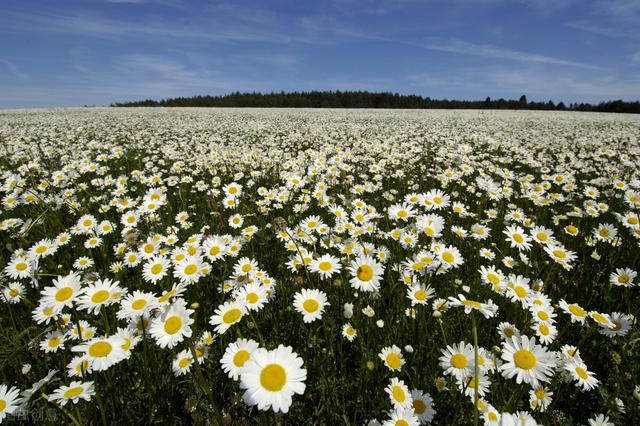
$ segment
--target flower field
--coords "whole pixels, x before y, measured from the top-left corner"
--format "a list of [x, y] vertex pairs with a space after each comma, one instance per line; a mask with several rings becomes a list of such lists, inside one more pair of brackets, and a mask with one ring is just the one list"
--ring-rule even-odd
[[640, 423], [640, 277], [640, 118], [627, 115], [552, 112], [203, 109], [122, 109], [0, 110], [0, 421], [27, 420], [52, 424], [175, 423], [218, 424], [369, 424], [603, 425]]

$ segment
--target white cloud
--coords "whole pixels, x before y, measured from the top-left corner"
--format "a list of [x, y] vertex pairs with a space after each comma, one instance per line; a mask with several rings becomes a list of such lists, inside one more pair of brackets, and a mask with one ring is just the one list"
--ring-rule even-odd
[[16, 78], [22, 81], [28, 80], [28, 76], [24, 73], [18, 69], [18, 68], [13, 62], [6, 60], [0, 59], [0, 64], [4, 64], [6, 68], [9, 72], [11, 74]]
[[450, 40], [434, 39], [429, 39], [421, 46], [428, 49], [452, 53], [490, 58], [505, 59], [523, 62], [531, 62], [575, 67], [593, 70], [602, 70], [603, 68], [595, 65], [532, 53], [503, 48], [488, 44], [477, 44], [455, 39]]

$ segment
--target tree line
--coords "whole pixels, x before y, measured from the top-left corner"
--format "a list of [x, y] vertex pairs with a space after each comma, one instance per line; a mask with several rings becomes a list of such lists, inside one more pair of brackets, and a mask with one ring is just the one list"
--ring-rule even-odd
[[529, 102], [524, 94], [518, 100], [506, 99], [492, 99], [488, 97], [484, 100], [459, 100], [437, 99], [415, 95], [402, 95], [397, 93], [383, 92], [353, 91], [304, 91], [302, 92], [273, 92], [269, 93], [249, 92], [234, 92], [227, 95], [182, 97], [164, 99], [159, 101], [149, 99], [140, 101], [113, 103], [111, 107], [225, 107], [296, 108], [378, 108], [401, 109], [490, 109], [565, 110], [622, 113], [640, 113], [640, 102], [627, 102], [620, 100], [612, 100], [596, 104], [584, 103], [571, 103], [566, 106], [563, 102], [555, 103], [550, 100], [546, 102]]

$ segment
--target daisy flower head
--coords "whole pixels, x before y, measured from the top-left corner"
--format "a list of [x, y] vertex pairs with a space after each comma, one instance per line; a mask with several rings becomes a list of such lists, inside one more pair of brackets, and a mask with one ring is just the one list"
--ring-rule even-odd
[[610, 421], [609, 417], [608, 417], [603, 414], [599, 414], [594, 417], [589, 419], [588, 422], [589, 426], [615, 426], [615, 424], [614, 423]]
[[420, 422], [413, 409], [409, 407], [410, 408], [394, 408], [389, 414], [390, 417], [382, 423], [382, 426], [418, 426]]
[[531, 247], [530, 238], [520, 226], [508, 226], [503, 232], [507, 237], [506, 241], [510, 243], [511, 248], [516, 248], [519, 250], [529, 251]]
[[544, 386], [539, 385], [531, 389], [529, 393], [530, 399], [529, 399], [531, 410], [536, 410], [541, 412], [545, 412], [549, 405], [552, 401], [553, 392]]
[[179, 343], [192, 335], [191, 325], [195, 321], [189, 316], [195, 311], [186, 308], [186, 302], [182, 299], [178, 299], [173, 303], [168, 305], [153, 319], [149, 330], [150, 334], [161, 348], [172, 348]]
[[87, 311], [96, 315], [99, 313], [102, 306], [107, 306], [115, 302], [112, 298], [112, 294], [117, 291], [119, 291], [118, 282], [119, 281], [113, 282], [109, 279], [102, 280], [98, 280], [84, 288], [82, 295], [78, 298], [78, 309]]
[[159, 281], [163, 279], [168, 274], [170, 265], [169, 260], [165, 256], [159, 255], [160, 256], [155, 256], [147, 260], [143, 267], [142, 275], [144, 280], [153, 284], [155, 284]]
[[366, 292], [376, 292], [379, 288], [380, 282], [385, 270], [384, 266], [376, 261], [371, 257], [365, 255], [353, 260], [349, 268], [351, 275], [350, 283], [352, 287], [358, 290]]
[[430, 287], [426, 287], [422, 284], [415, 284], [407, 289], [407, 296], [411, 302], [412, 306], [414, 306], [417, 304], [426, 305], [431, 297], [435, 294], [435, 290]]
[[615, 270], [617, 271], [611, 273], [610, 277], [610, 281], [613, 285], [625, 287], [629, 287], [633, 285], [634, 281], [637, 276], [637, 272], [629, 268], [619, 268]]
[[196, 255], [195, 256], [187, 255], [183, 260], [176, 262], [174, 270], [174, 277], [179, 279], [182, 283], [191, 284], [196, 282], [203, 276], [203, 268], [205, 265], [200, 256]]
[[236, 263], [234, 267], [234, 275], [239, 276], [253, 274], [258, 270], [258, 266], [257, 262], [253, 259], [249, 259], [248, 257], [241, 257]]
[[2, 291], [4, 298], [7, 302], [12, 304], [19, 303], [22, 299], [25, 294], [25, 289], [24, 285], [18, 282], [10, 282]]
[[509, 340], [513, 337], [520, 337], [520, 332], [518, 328], [514, 325], [510, 323], [506, 322], [501, 322], [498, 326], [498, 330], [501, 340]]
[[566, 313], [571, 316], [571, 323], [585, 324], [587, 316], [587, 311], [577, 304], [571, 304], [567, 303], [564, 299], [561, 299], [559, 303], [560, 308]]
[[245, 308], [250, 311], [260, 311], [268, 300], [268, 291], [266, 286], [257, 282], [246, 284], [246, 285], [234, 293], [235, 299], [245, 301]]
[[20, 390], [14, 387], [9, 388], [4, 384], [0, 384], [0, 421], [1, 423], [8, 414], [10, 415], [14, 414], [19, 407], [22, 401], [19, 397], [20, 393]]
[[582, 388], [583, 391], [588, 391], [593, 389], [597, 387], [599, 383], [599, 380], [595, 378], [595, 374], [588, 370], [587, 366], [582, 361], [576, 360], [571, 360], [565, 363], [564, 368], [571, 376], [576, 382], [576, 386]]
[[49, 332], [45, 335], [45, 339], [40, 342], [40, 348], [46, 353], [57, 352], [63, 345], [65, 341], [65, 337], [63, 333], [57, 330]]
[[314, 289], [303, 289], [294, 295], [294, 299], [293, 306], [299, 313], [303, 315], [303, 320], [306, 324], [322, 318], [325, 307], [330, 305], [327, 300], [327, 296], [324, 292]]
[[610, 316], [610, 319], [613, 326], [597, 323], [600, 327], [599, 332], [604, 335], [610, 337], [619, 336], [623, 336], [627, 334], [631, 328], [635, 321], [634, 315], [629, 315], [617, 312], [613, 312]]
[[461, 392], [464, 392], [465, 395], [473, 399], [475, 396], [476, 390], [479, 397], [482, 398], [488, 393], [491, 383], [488, 376], [483, 372], [479, 371], [479, 375], [474, 377], [473, 372], [466, 377], [457, 377], [458, 386]]
[[329, 278], [333, 275], [340, 272], [342, 267], [339, 261], [339, 259], [329, 254], [326, 254], [316, 259], [309, 264], [310, 271], [318, 273], [323, 280]]
[[240, 387], [246, 390], [243, 396], [244, 401], [249, 405], [257, 405], [258, 409], [263, 410], [271, 409], [275, 412], [287, 413], [292, 403], [293, 394], [303, 395], [306, 386], [304, 382], [307, 377], [306, 369], [301, 368], [304, 362], [290, 347], [279, 345], [276, 349], [271, 351], [261, 348], [256, 349], [251, 355], [250, 359], [245, 363], [240, 373]]
[[576, 258], [576, 254], [573, 252], [566, 249], [560, 245], [551, 243], [544, 247], [545, 252], [557, 263], [561, 265], [564, 269], [569, 270], [573, 267], [571, 264]]
[[151, 293], [147, 293], [137, 290], [124, 297], [120, 302], [120, 309], [117, 313], [117, 317], [120, 319], [127, 319], [145, 317], [154, 311], [158, 306], [158, 298]]
[[342, 327], [342, 333], [343, 337], [344, 337], [351, 342], [352, 341], [357, 337], [357, 331], [349, 322]]
[[4, 273], [12, 279], [18, 279], [27, 278], [31, 275], [33, 264], [25, 257], [19, 256], [15, 256], [4, 269]]
[[524, 335], [519, 337], [513, 337], [509, 340], [503, 342], [502, 358], [505, 362], [500, 368], [502, 375], [506, 378], [511, 378], [516, 377], [516, 382], [519, 384], [523, 382], [536, 387], [540, 382], [548, 382], [552, 375], [557, 362], [555, 353], [547, 351], [544, 347], [536, 344], [536, 340]]
[[493, 303], [490, 298], [486, 303], [468, 299], [463, 295], [459, 293], [458, 298], [450, 296], [448, 299], [452, 307], [463, 307], [466, 314], [470, 314], [474, 310], [478, 311], [486, 318], [490, 318], [496, 315], [498, 310], [498, 306]]
[[222, 335], [234, 324], [238, 323], [247, 312], [244, 301], [238, 300], [226, 302], [218, 307], [210, 319], [210, 324], [215, 326], [215, 330], [218, 334]]
[[90, 361], [92, 369], [96, 371], [102, 371], [106, 370], [115, 364], [127, 358], [127, 352], [121, 347], [126, 343], [124, 339], [114, 336], [109, 337], [101, 337], [93, 338], [86, 342], [71, 348], [72, 352], [80, 352], [86, 354]]
[[227, 251], [227, 244], [223, 238], [219, 236], [208, 237], [208, 238], [203, 241], [202, 247], [204, 254], [210, 261], [215, 261], [223, 257]]
[[430, 394], [417, 389], [411, 390], [412, 404], [415, 415], [418, 417], [420, 424], [425, 424], [431, 422], [434, 418], [436, 414], [436, 410], [434, 408], [434, 404], [433, 399]]
[[53, 286], [45, 288], [42, 292], [41, 302], [49, 306], [54, 306], [58, 309], [65, 307], [72, 307], [74, 302], [84, 291], [80, 288], [81, 280], [80, 276], [77, 273], [73, 272], [65, 276], [59, 276], [53, 280]]
[[413, 401], [411, 394], [408, 388], [404, 382], [395, 377], [391, 379], [391, 380], [389, 385], [385, 388], [385, 392], [389, 395], [391, 402], [396, 409], [412, 409], [412, 405]]
[[384, 362], [384, 365], [392, 371], [400, 371], [405, 363], [404, 357], [403, 357], [400, 349], [395, 345], [383, 348], [378, 355], [380, 359]]
[[86, 401], [90, 401], [92, 396], [95, 395], [94, 385], [93, 381], [86, 382], [72, 381], [68, 387], [64, 385], [55, 390], [49, 397], [49, 401], [57, 401], [59, 405], [63, 406], [70, 402], [76, 405], [81, 398]]
[[193, 357], [190, 350], [186, 349], [179, 352], [174, 359], [172, 363], [172, 369], [175, 376], [178, 377], [188, 373], [193, 365]]
[[220, 361], [223, 369], [231, 379], [236, 380], [240, 377], [241, 371], [246, 362], [251, 359], [252, 353], [259, 347], [258, 343], [252, 340], [240, 338], [234, 342], [230, 343]]
[[456, 247], [452, 246], [447, 246], [443, 245], [436, 250], [435, 249], [436, 254], [441, 266], [446, 270], [452, 268], [456, 268], [464, 263], [464, 259], [459, 251]]
[[445, 375], [451, 375], [457, 378], [463, 378], [468, 376], [474, 368], [474, 346], [463, 341], [450, 347], [448, 344], [446, 348], [441, 350], [442, 355], [439, 359], [441, 368], [443, 368]]

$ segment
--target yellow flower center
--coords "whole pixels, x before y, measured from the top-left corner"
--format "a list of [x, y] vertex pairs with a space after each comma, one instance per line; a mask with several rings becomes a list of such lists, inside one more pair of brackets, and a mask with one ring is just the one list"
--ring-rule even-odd
[[552, 252], [554, 256], [560, 259], [565, 259], [567, 256], [566, 252], [562, 250], [558, 249], [557, 249]]
[[273, 392], [277, 392], [281, 390], [285, 385], [287, 380], [287, 375], [285, 369], [281, 365], [277, 364], [270, 364], [263, 368], [260, 374], [260, 382], [262, 386], [269, 391]]
[[164, 324], [164, 329], [168, 334], [172, 335], [178, 332], [182, 327], [182, 318], [179, 316], [175, 315], [166, 319], [166, 320]]
[[395, 369], [399, 369], [401, 365], [401, 358], [398, 354], [394, 353], [387, 354], [386, 361], [390, 368]]
[[242, 367], [246, 361], [250, 359], [250, 355], [248, 351], [246, 350], [240, 350], [234, 355], [233, 360], [234, 365], [238, 367]]
[[151, 274], [156, 275], [160, 274], [161, 273], [163, 269], [163, 265], [161, 264], [154, 264], [150, 269]]
[[69, 299], [73, 294], [73, 289], [70, 287], [63, 287], [56, 292], [55, 299], [59, 302], [63, 302]]
[[213, 256], [217, 255], [220, 251], [220, 248], [217, 246], [213, 246], [209, 249], [209, 253], [212, 257]]
[[518, 286], [514, 288], [514, 290], [516, 294], [519, 298], [523, 298], [526, 297], [527, 293], [527, 292], [525, 288], [521, 286]]
[[124, 338], [125, 342], [122, 346], [121, 344], [121, 348], [126, 351], [129, 350], [130, 347], [132, 342], [131, 341], [129, 338], [126, 337]]
[[63, 396], [66, 398], [71, 398], [75, 397], [79, 395], [84, 391], [83, 387], [79, 386], [71, 388], [64, 392]]
[[196, 273], [198, 268], [195, 264], [188, 264], [184, 269], [185, 276], [186, 275], [192, 275]]
[[26, 270], [28, 266], [27, 263], [23, 262], [20, 262], [16, 264], [16, 268], [18, 271], [22, 271]]
[[593, 319], [598, 322], [604, 324], [608, 324], [609, 322], [609, 320], [603, 315], [599, 313], [593, 313], [592, 316]]
[[396, 421], [395, 426], [409, 426], [408, 422], [407, 421], [403, 419], [400, 419]]
[[237, 321], [241, 317], [241, 313], [240, 309], [236, 308], [234, 308], [226, 312], [223, 316], [223, 322], [227, 324], [231, 324]]
[[454, 255], [450, 252], [449, 251], [445, 251], [442, 256], [442, 258], [445, 262], [449, 263], [453, 263], [455, 259]]
[[515, 352], [513, 357], [515, 365], [520, 369], [529, 370], [535, 367], [537, 360], [535, 356], [531, 351], [525, 349], [521, 349]]
[[146, 306], [147, 302], [146, 300], [142, 299], [137, 299], [131, 304], [132, 309], [137, 310], [143, 309]]
[[487, 275], [487, 279], [494, 285], [498, 285], [500, 283], [500, 279], [498, 275], [491, 273]]
[[588, 375], [586, 371], [582, 368], [580, 367], [576, 367], [575, 370], [576, 373], [581, 379], [586, 380], [588, 379]]
[[400, 218], [406, 218], [408, 216], [408, 212], [405, 210], [401, 210], [397, 213]]
[[413, 407], [416, 414], [419, 415], [425, 412], [426, 408], [426, 404], [421, 400], [419, 399], [417, 399], [413, 401]]
[[362, 265], [358, 267], [357, 272], [357, 276], [359, 280], [364, 281], [370, 281], [373, 277], [374, 273], [372, 268], [368, 265]]
[[539, 389], [535, 391], [535, 393], [536, 397], [541, 400], [544, 399], [546, 394], [545, 394], [544, 390], [540, 389]]
[[48, 345], [50, 348], [54, 348], [58, 346], [60, 343], [60, 341], [59, 337], [54, 337], [50, 339], [49, 338]]
[[404, 390], [399, 386], [394, 386], [392, 391], [394, 399], [399, 402], [401, 403], [405, 401], [406, 397]]
[[319, 308], [319, 304], [316, 300], [312, 299], [308, 299], [303, 302], [303, 307], [308, 313], [312, 313], [318, 310]]
[[465, 305], [470, 306], [475, 308], [479, 308], [483, 305], [480, 302], [472, 300], [466, 300], [462, 302]]
[[9, 290], [9, 294], [11, 297], [15, 297], [19, 295], [19, 291], [16, 289], [11, 289]]
[[250, 264], [246, 264], [241, 267], [243, 268], [241, 268], [244, 273], [247, 273], [251, 271], [252, 267]]
[[543, 311], [539, 311], [537, 315], [541, 320], [545, 321], [549, 319], [549, 316], [547, 312]]
[[455, 368], [459, 369], [464, 368], [467, 366], [468, 361], [466, 356], [462, 354], [456, 354], [452, 356], [450, 361], [452, 366]]
[[41, 246], [43, 245], [39, 246], [38, 246], [35, 251], [37, 254], [41, 254], [45, 252], [47, 250], [47, 246]]
[[186, 368], [189, 364], [189, 358], [185, 357], [180, 360], [178, 364], [180, 368]]
[[542, 232], [538, 232], [536, 235], [538, 239], [539, 240], [544, 242], [548, 240], [548, 238], [547, 234]]
[[252, 304], [256, 303], [259, 299], [258, 295], [255, 293], [248, 293], [246, 297], [247, 302], [251, 304]]
[[629, 282], [630, 280], [630, 279], [629, 275], [623, 274], [625, 275], [620, 275], [618, 278], [618, 282], [621, 283], [625, 284]]
[[427, 299], [427, 294], [426, 292], [422, 290], [419, 290], [415, 292], [414, 296], [417, 300], [422, 301], [423, 301]]
[[543, 324], [541, 324], [539, 328], [540, 333], [545, 336], [549, 335], [550, 331], [547, 325]]
[[322, 261], [318, 266], [320, 270], [324, 271], [328, 271], [331, 269], [332, 265], [331, 263], [327, 261]]
[[108, 291], [106, 290], [100, 290], [96, 292], [95, 292], [91, 298], [91, 301], [96, 304], [102, 303], [108, 299], [109, 299], [110, 295]]
[[112, 350], [112, 346], [109, 342], [103, 341], [99, 341], [92, 344], [89, 348], [89, 354], [91, 357], [98, 358], [106, 357], [110, 354]]
[[567, 309], [574, 315], [580, 317], [584, 317], [586, 314], [585, 310], [580, 307], [576, 305], [572, 305]]
[[513, 238], [518, 244], [522, 244], [524, 241], [524, 237], [520, 234], [515, 234], [514, 233]]

